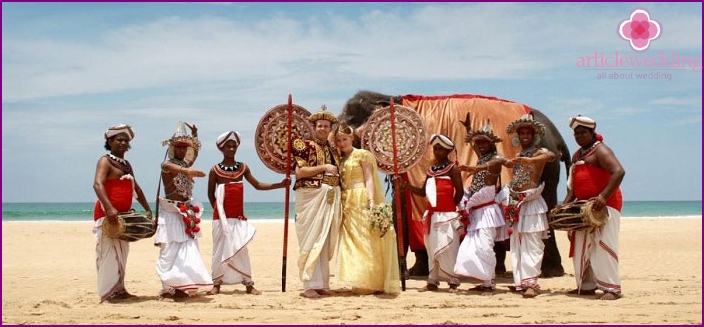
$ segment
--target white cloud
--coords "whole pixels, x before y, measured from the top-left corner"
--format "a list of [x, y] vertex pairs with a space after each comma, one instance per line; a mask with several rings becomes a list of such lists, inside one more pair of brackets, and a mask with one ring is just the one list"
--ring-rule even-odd
[[[347, 17], [340, 13], [327, 13], [301, 18], [278, 14], [250, 24], [220, 17], [206, 16], [191, 18], [172, 16], [105, 31], [97, 42], [83, 43], [43, 39], [17, 39], [3, 34], [3, 103], [45, 97], [144, 89], [160, 87], [249, 80], [283, 80], [295, 74], [298, 85], [314, 89], [325, 76], [347, 76], [356, 81], [385, 78], [415, 80], [513, 79], [575, 63], [572, 57], [561, 55], [566, 51], [580, 53], [600, 47], [617, 45], [620, 40], [603, 36], [612, 34], [613, 25], [623, 13], [609, 8], [561, 4], [555, 6], [501, 3], [497, 4], [427, 4], [405, 15], [370, 9], [359, 17]], [[701, 48], [701, 17], [691, 20], [681, 17], [667, 29], [678, 36], [676, 45]]]
[[702, 101], [701, 97], [697, 98], [684, 98], [668, 97], [666, 98], [662, 98], [651, 100], [648, 104], [655, 105], [680, 106], [699, 106], [701, 109]]

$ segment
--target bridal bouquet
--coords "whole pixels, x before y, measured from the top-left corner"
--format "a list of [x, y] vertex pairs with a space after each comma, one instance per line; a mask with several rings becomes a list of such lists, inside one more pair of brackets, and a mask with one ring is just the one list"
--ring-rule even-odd
[[375, 206], [370, 210], [368, 215], [370, 232], [377, 233], [382, 237], [386, 234], [393, 224], [392, 214], [392, 209], [389, 203], [383, 203]]

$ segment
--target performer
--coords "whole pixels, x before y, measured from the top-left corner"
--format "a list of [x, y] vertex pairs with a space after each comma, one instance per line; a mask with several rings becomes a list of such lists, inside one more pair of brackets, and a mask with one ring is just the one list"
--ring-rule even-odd
[[467, 172], [473, 175], [472, 181], [465, 195], [466, 205], [459, 204], [469, 215], [469, 225], [466, 229], [467, 233], [460, 246], [454, 271], [458, 275], [480, 280], [483, 283], [469, 290], [485, 293], [492, 293], [495, 287], [495, 268], [497, 264], [497, 260], [494, 250], [494, 243], [508, 239], [507, 230], [502, 212], [495, 199], [497, 192], [500, 188], [500, 177], [502, 164], [508, 160], [498, 154], [495, 143], [502, 142], [500, 138], [493, 134], [491, 125], [487, 123], [479, 130], [468, 133], [465, 142], [471, 143], [479, 158], [475, 166], [459, 166], [460, 170]]
[[546, 162], [553, 162], [556, 157], [554, 153], [545, 148], [537, 148], [541, 137], [545, 135], [545, 126], [534, 120], [532, 114], [527, 114], [509, 124], [507, 128], [507, 134], [518, 133], [514, 138], [514, 144], [520, 143], [522, 150], [515, 158], [505, 163], [506, 167], [513, 168], [513, 178], [502, 192], [508, 192], [508, 196], [499, 193], [498, 197], [505, 199], [511, 221], [513, 233], [510, 237], [510, 249], [514, 280], [514, 285], [511, 289], [518, 292], [522, 292], [524, 298], [532, 298], [538, 295], [540, 287], [538, 280], [545, 246], [542, 239], [548, 239], [547, 205], [541, 194], [545, 183], [538, 185]]
[[130, 149], [130, 141], [134, 138], [135, 134], [130, 125], [119, 124], [112, 126], [104, 133], [105, 140], [105, 149], [111, 152], [99, 158], [96, 169], [93, 187], [98, 199], [94, 207], [94, 225], [92, 231], [96, 241], [96, 261], [98, 288], [98, 293], [102, 301], [106, 300], [111, 301], [135, 297], [126, 291], [124, 283], [126, 262], [129, 251], [129, 242], [118, 239], [112, 239], [102, 234], [102, 224], [117, 224], [117, 215], [121, 212], [125, 212], [131, 210], [133, 194], [146, 212], [146, 215], [151, 217], [151, 210], [141, 188], [134, 177], [134, 173], [130, 164], [124, 157], [125, 152]]
[[[199, 252], [198, 238], [202, 236], [198, 224], [204, 208], [201, 203], [192, 198], [192, 191], [195, 177], [205, 177], [205, 172], [191, 168], [197, 158], [201, 145], [197, 135], [197, 126], [186, 123], [180, 123], [176, 133], [168, 140], [164, 141], [162, 145], [169, 145], [169, 159], [161, 164], [161, 176], [163, 180], [165, 197], [159, 197], [159, 212], [158, 223], [155, 240], [155, 245], [160, 246], [160, 251], [156, 266], [156, 270], [162, 282], [162, 289], [160, 293], [162, 297], [182, 298], [196, 295], [199, 288], [212, 286], [212, 279], [204, 264]], [[192, 136], [187, 136], [184, 125], [189, 127]]]
[[460, 282], [454, 270], [460, 242], [459, 237], [462, 226], [457, 211], [457, 207], [463, 196], [463, 186], [459, 168], [449, 160], [449, 153], [455, 148], [454, 144], [447, 136], [440, 134], [433, 134], [428, 144], [433, 147], [434, 163], [428, 170], [426, 179], [422, 188], [416, 187], [400, 178], [396, 179], [400, 186], [408, 188], [412, 193], [426, 197], [428, 201], [427, 210], [424, 215], [425, 225], [425, 234], [424, 239], [429, 259], [428, 265], [430, 270], [426, 286], [418, 291], [437, 291], [441, 279], [447, 281], [451, 292], [457, 292]]
[[300, 248], [298, 265], [300, 277], [304, 285], [304, 291], [301, 295], [307, 298], [318, 298], [322, 295], [333, 295], [329, 290], [329, 262], [337, 246], [341, 221], [340, 184], [338, 171], [339, 155], [331, 147], [328, 140], [332, 125], [338, 122], [337, 118], [329, 112], [323, 105], [322, 110], [310, 115], [309, 120], [314, 126], [315, 138], [311, 140], [295, 139], [292, 144], [292, 150], [296, 180], [294, 187], [295, 193], [296, 231]]
[[354, 136], [352, 128], [341, 122], [337, 127], [335, 133], [336, 145], [342, 156], [341, 169], [341, 174], [343, 189], [342, 198], [343, 214], [338, 255], [339, 269], [339, 281], [352, 285], [354, 294], [362, 295], [386, 293], [391, 295], [400, 293], [398, 254], [395, 230], [390, 218], [390, 225], [387, 232], [381, 236], [370, 231], [369, 211], [375, 206], [386, 202], [379, 177], [376, 160], [371, 152], [353, 147]]
[[208, 294], [218, 294], [222, 284], [232, 285], [240, 283], [245, 284], [247, 294], [258, 295], [262, 293], [255, 288], [252, 278], [251, 265], [247, 246], [256, 233], [255, 228], [249, 224], [245, 215], [243, 206], [244, 202], [243, 176], [256, 190], [268, 190], [288, 187], [287, 179], [275, 184], [261, 183], [254, 177], [246, 163], [235, 161], [235, 155], [242, 139], [237, 131], [229, 131], [220, 135], [216, 141], [216, 145], [223, 155], [223, 160], [212, 167], [209, 173], [208, 196], [213, 212], [213, 252], [212, 265], [213, 287]]
[[608, 212], [608, 219], [605, 225], [598, 228], [573, 231], [570, 238], [574, 251], [573, 262], [577, 289], [567, 292], [571, 294], [594, 295], [597, 288], [605, 292], [599, 299], [606, 300], [617, 300], [621, 295], [621, 287], [618, 264], [620, 215], [623, 203], [620, 187], [625, 171], [610, 147], [602, 143], [603, 137], [595, 132], [596, 122], [588, 117], [578, 116], [570, 119], [570, 126], [574, 131], [575, 140], [580, 147], [573, 155], [573, 163], [568, 182], [568, 193], [563, 203], [567, 203], [577, 200], [595, 200], [594, 211], [606, 207]]

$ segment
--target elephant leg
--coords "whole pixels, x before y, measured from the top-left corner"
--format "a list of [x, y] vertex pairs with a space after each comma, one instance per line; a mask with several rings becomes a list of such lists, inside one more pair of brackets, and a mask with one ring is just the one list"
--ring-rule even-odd
[[506, 256], [507, 249], [504, 242], [495, 242], [494, 246], [494, 250], [496, 259], [496, 263], [495, 272], [496, 276], [502, 276], [507, 272], [505, 264]]
[[555, 231], [550, 228], [550, 237], [544, 241], [545, 245], [544, 255], [543, 260], [541, 266], [541, 273], [540, 277], [543, 278], [559, 277], [565, 275], [564, 269], [561, 264], [561, 257], [557, 247], [555, 236]]
[[429, 274], [428, 259], [428, 255], [426, 250], [416, 250], [412, 252], [414, 252], [416, 259], [414, 266], [409, 269], [409, 275], [412, 276], [427, 277]]

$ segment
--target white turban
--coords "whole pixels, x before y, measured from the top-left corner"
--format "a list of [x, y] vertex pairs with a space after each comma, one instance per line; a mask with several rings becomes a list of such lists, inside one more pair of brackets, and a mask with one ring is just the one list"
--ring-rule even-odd
[[569, 122], [570, 128], [574, 129], [579, 126], [582, 126], [592, 130], [596, 128], [596, 123], [593, 119], [583, 116], [579, 115], [576, 117], [571, 118]]
[[227, 142], [230, 140], [234, 140], [236, 144], [235, 146], [238, 147], [240, 144], [240, 135], [238, 132], [234, 131], [229, 131], [222, 134], [217, 138], [216, 145], [218, 148], [222, 148], [225, 144]]
[[433, 145], [438, 144], [444, 148], [450, 150], [454, 149], [455, 146], [451, 139], [444, 135], [440, 134], [432, 134], [429, 143], [430, 146], [435, 146]]
[[131, 141], [134, 138], [135, 134], [131, 126], [124, 124], [117, 124], [119, 125], [114, 125], [108, 128], [104, 135], [106, 139], [108, 139], [112, 137], [121, 133], [125, 133]]

